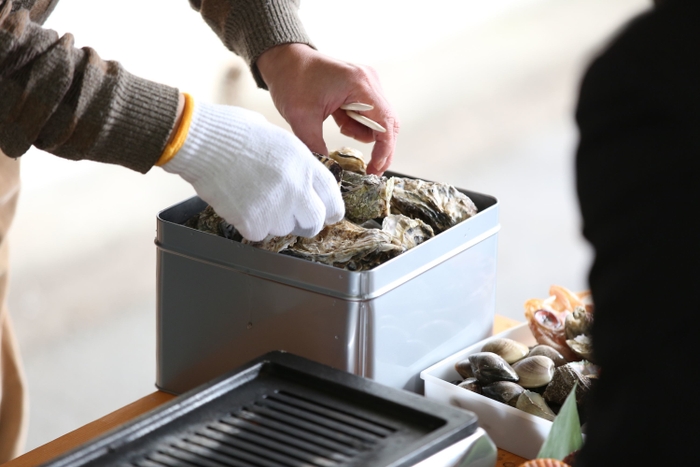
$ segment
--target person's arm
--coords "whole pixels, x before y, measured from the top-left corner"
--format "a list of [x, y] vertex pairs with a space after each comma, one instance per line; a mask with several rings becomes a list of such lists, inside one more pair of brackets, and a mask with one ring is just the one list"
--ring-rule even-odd
[[70, 33], [60, 37], [56, 32], [43, 28], [33, 21], [28, 10], [22, 9], [12, 11], [13, 1], [2, 2], [0, 10], [0, 125], [0, 147], [7, 156], [16, 157], [23, 155], [32, 145], [61, 157], [76, 160], [85, 159], [121, 165], [140, 172], [147, 172], [160, 156], [174, 126], [179, 96], [178, 89], [131, 75], [117, 62], [102, 60], [95, 51], [89, 48], [75, 49]]
[[[399, 128], [399, 119], [385, 97], [376, 72], [372, 68], [340, 61], [316, 51], [297, 15], [298, 1], [292, 0], [269, 1], [263, 0], [190, 0], [191, 4], [204, 18], [228, 48], [246, 60], [259, 87], [270, 90], [273, 102], [298, 137], [313, 151], [323, 154], [328, 153], [322, 132], [323, 120], [332, 115], [343, 134], [365, 143], [375, 142], [367, 172], [380, 174], [387, 170], [392, 160]], [[352, 119], [341, 109], [341, 105], [358, 102], [369, 104], [375, 108], [362, 114], [379, 123], [387, 130], [383, 133], [371, 130]]]

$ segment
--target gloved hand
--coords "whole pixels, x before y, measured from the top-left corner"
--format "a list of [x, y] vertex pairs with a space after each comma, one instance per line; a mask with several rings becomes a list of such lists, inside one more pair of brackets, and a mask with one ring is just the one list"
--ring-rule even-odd
[[[268, 122], [261, 114], [238, 107], [194, 102], [188, 97], [181, 127], [191, 118], [185, 141], [171, 159], [162, 165], [163, 170], [179, 175], [193, 186], [199, 196], [248, 240], [259, 241], [270, 235], [286, 235], [290, 233], [307, 237], [315, 236], [327, 224], [337, 223], [344, 217], [344, 206], [337, 182], [331, 173], [295, 135]], [[191, 107], [191, 117], [188, 116], [187, 104]]]

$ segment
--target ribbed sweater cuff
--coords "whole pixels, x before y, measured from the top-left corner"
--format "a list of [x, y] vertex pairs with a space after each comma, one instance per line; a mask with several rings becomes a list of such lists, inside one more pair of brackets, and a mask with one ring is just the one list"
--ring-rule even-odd
[[224, 34], [224, 41], [227, 47], [246, 60], [250, 67], [256, 82], [260, 88], [267, 89], [267, 86], [255, 64], [259, 56], [268, 49], [278, 45], [290, 43], [301, 43], [313, 46], [297, 14], [297, 7], [296, 2], [288, 1], [270, 1], [248, 0], [245, 6], [236, 11], [236, 14], [230, 14], [226, 22]]
[[121, 83], [115, 90], [110, 108], [110, 115], [106, 119], [102, 135], [86, 158], [100, 162], [118, 164], [142, 173], [148, 172], [162, 154], [176, 119], [179, 93], [177, 89], [128, 74], [128, 72], [123, 72]]

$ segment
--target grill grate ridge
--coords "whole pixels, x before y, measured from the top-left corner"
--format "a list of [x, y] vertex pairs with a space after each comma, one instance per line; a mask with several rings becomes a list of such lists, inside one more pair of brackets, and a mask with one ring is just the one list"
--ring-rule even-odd
[[288, 391], [270, 391], [252, 403], [206, 424], [187, 435], [160, 445], [131, 465], [141, 467], [336, 467], [346, 465], [359, 455], [375, 447], [379, 442], [397, 431], [390, 426], [313, 401]]

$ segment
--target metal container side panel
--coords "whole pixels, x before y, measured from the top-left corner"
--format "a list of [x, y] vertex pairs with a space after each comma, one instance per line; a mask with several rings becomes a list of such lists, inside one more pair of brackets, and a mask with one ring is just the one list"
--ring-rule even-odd
[[158, 250], [157, 369], [156, 385], [164, 391], [180, 394], [272, 350], [284, 350], [348, 372], [361, 374], [358, 364], [358, 354], [364, 345], [359, 322], [358, 302], [344, 301], [196, 260], [188, 257]]
[[419, 376], [421, 371], [462, 349], [491, 335], [495, 311], [495, 300], [497, 235], [494, 234], [399, 287], [367, 303], [367, 340], [365, 375], [381, 383], [419, 393], [423, 393], [423, 382]]
[[498, 204], [495, 198], [462, 190], [472, 196], [481, 211], [473, 217], [468, 219], [422, 244], [369, 271], [353, 272], [259, 249], [217, 236], [185, 227], [182, 223], [207, 205], [201, 199], [194, 197], [161, 212], [158, 217], [157, 244], [160, 248], [226, 267], [234, 268], [243, 272], [344, 299], [365, 300], [374, 298], [396, 287], [498, 231]]

